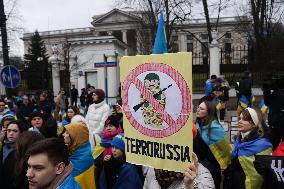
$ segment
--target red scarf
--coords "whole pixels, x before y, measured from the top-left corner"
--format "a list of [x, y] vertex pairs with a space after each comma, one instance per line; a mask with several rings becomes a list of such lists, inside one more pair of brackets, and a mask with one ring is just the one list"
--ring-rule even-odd
[[[122, 130], [119, 126], [118, 130], [117, 128], [114, 134], [112, 134], [110, 133], [105, 130], [102, 132], [102, 138], [103, 140], [112, 141], [113, 138], [117, 135], [123, 132], [122, 131]], [[105, 157], [107, 155], [111, 155], [112, 153], [112, 148], [111, 146], [106, 148], [105, 149], [103, 153], [103, 157]]]

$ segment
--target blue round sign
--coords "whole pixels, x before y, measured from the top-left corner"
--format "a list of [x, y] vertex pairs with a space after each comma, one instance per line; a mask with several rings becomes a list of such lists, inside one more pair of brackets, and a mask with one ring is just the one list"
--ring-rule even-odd
[[8, 88], [15, 88], [19, 85], [21, 81], [21, 77], [19, 72], [17, 68], [13, 66], [9, 65], [2, 67], [2, 69], [0, 75], [0, 79], [4, 86]]

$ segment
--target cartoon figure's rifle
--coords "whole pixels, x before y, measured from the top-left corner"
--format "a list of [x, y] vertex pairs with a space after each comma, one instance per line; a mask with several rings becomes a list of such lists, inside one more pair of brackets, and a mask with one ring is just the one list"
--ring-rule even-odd
[[[157, 99], [160, 94], [163, 94], [161, 93], [165, 91], [172, 86], [172, 84], [168, 85], [170, 86], [164, 88], [160, 91], [152, 96], [156, 99]], [[147, 102], [146, 100], [134, 106], [133, 108], [135, 112], [143, 106], [143, 104]]]

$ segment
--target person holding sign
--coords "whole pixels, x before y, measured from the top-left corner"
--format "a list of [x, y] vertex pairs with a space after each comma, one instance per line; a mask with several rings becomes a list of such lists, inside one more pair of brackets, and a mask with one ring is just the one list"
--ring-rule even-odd
[[255, 159], [255, 155], [267, 155], [271, 154], [272, 150], [272, 145], [267, 136], [267, 127], [260, 112], [254, 109], [247, 107], [249, 108], [244, 109], [240, 114], [238, 127], [239, 127], [240, 132], [236, 139], [234, 143], [234, 149], [232, 152], [232, 162], [224, 172], [224, 189], [256, 189], [261, 188], [263, 181], [262, 176], [257, 172], [253, 163]]
[[144, 184], [143, 189], [213, 189], [215, 188], [213, 179], [208, 169], [206, 169], [203, 165], [198, 162], [198, 160], [197, 156], [193, 153], [193, 162], [189, 164], [184, 174], [177, 172], [162, 170], [150, 168], [149, 169], [146, 176]]
[[193, 150], [197, 155], [200, 161], [211, 173], [213, 177], [216, 189], [220, 188], [221, 180], [221, 170], [226, 168], [230, 161], [230, 148], [228, 143], [225, 139], [225, 134], [224, 130], [219, 123], [217, 117], [216, 108], [214, 103], [210, 98], [204, 97], [206, 98], [201, 99], [197, 110], [196, 117], [197, 136], [195, 138], [193, 142]]

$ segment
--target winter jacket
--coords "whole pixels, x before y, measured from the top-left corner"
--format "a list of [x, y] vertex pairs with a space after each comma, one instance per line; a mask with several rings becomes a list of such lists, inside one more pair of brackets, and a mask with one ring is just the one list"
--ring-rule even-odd
[[[104, 168], [101, 174], [99, 185], [99, 189], [142, 189], [143, 187], [143, 185], [140, 178], [136, 168], [135, 165], [130, 164], [128, 163], [124, 163], [121, 167], [120, 169], [117, 169], [114, 167], [113, 166], [114, 172], [116, 172], [113, 182], [112, 181], [113, 185], [112, 187], [108, 187], [109, 182], [110, 183], [107, 179], [106, 173]], [[115, 171], [116, 170], [118, 170], [118, 172]]]
[[[1, 188], [10, 189], [16, 189], [13, 184], [13, 183], [15, 176], [14, 172], [15, 162], [15, 143], [13, 144], [5, 144], [2, 149], [0, 153], [0, 178]], [[9, 152], [6, 155], [6, 157], [3, 162], [4, 150], [5, 147], [7, 147]]]
[[265, 105], [269, 107], [268, 122], [269, 126], [272, 128], [284, 128], [284, 92], [278, 89], [277, 88], [271, 95], [271, 91], [269, 90], [264, 90], [264, 101]]
[[242, 78], [244, 79], [240, 79], [239, 82], [239, 96], [242, 96], [243, 95], [250, 99], [251, 95], [252, 95], [251, 88], [252, 84], [251, 83], [251, 79], [249, 78]]
[[[197, 184], [197, 189], [215, 189], [214, 181], [208, 169], [204, 167], [200, 162], [198, 165], [198, 169], [197, 176], [195, 180]], [[161, 188], [157, 180], [156, 179], [155, 172], [153, 168], [149, 168], [149, 169], [146, 176], [144, 184], [143, 189], [161, 189]], [[180, 189], [185, 188], [185, 186], [183, 180], [178, 180], [171, 184], [171, 186], [167, 189]]]
[[210, 96], [213, 90], [214, 84], [212, 80], [210, 79], [208, 79], [205, 84], [205, 96]]
[[81, 189], [80, 185], [77, 183], [71, 175], [67, 176], [69, 177], [66, 177], [60, 186], [55, 189]]
[[104, 128], [105, 122], [108, 117], [111, 113], [109, 106], [103, 101], [101, 102], [95, 105], [95, 103], [89, 106], [88, 111], [86, 117], [87, 126], [88, 126], [90, 134], [90, 141], [92, 149], [93, 149], [95, 142], [95, 137], [96, 139], [96, 140], [100, 140], [100, 136]]
[[281, 142], [283, 143], [279, 143], [281, 144], [276, 148], [272, 154], [272, 156], [283, 156], [284, 158], [284, 142]]

